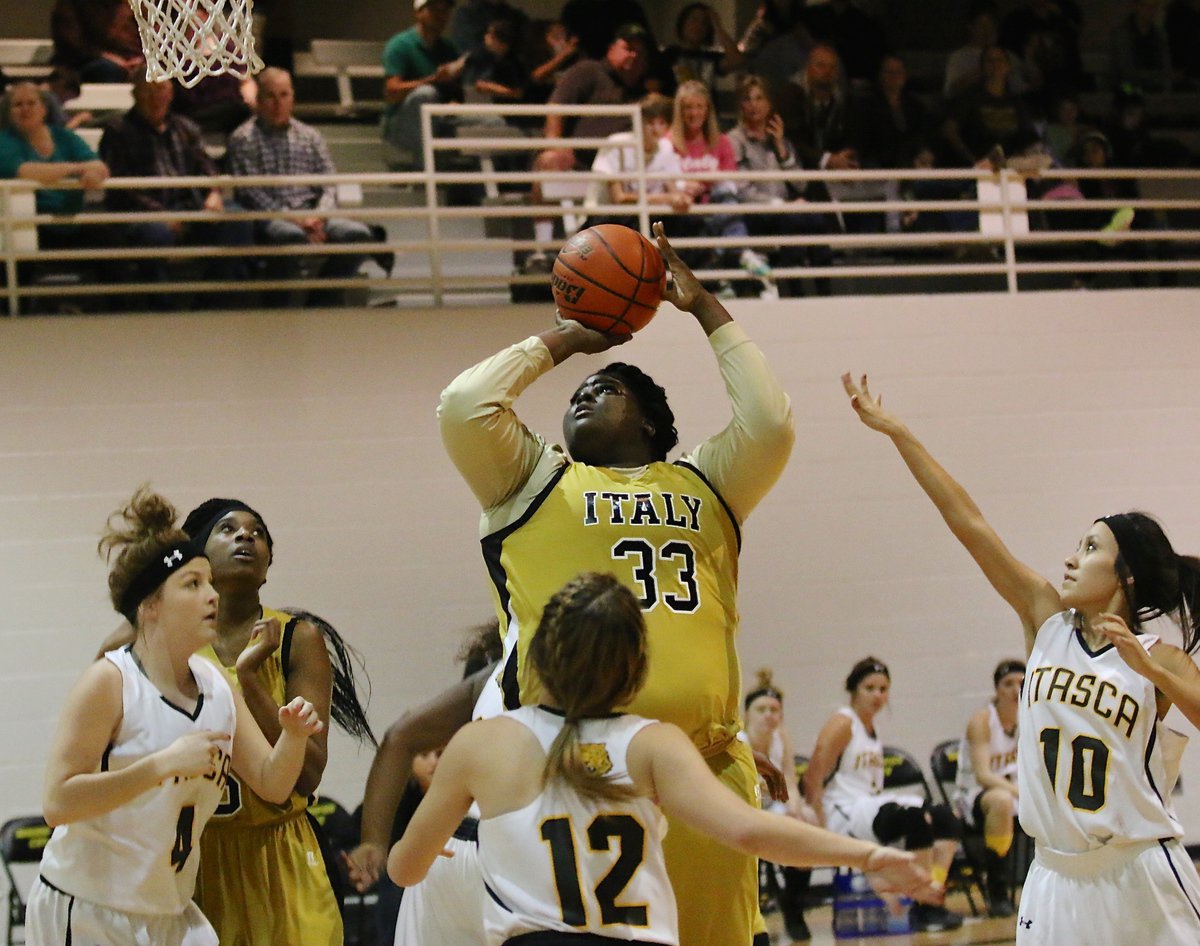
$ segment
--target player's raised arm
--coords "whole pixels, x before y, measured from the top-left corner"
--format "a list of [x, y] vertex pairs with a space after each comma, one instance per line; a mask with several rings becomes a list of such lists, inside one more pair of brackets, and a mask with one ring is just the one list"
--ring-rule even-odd
[[842, 384], [859, 419], [868, 427], [889, 437], [917, 482], [929, 497], [954, 535], [972, 556], [994, 588], [1017, 613], [1023, 623], [1027, 651], [1031, 648], [1035, 632], [1047, 618], [1063, 609], [1057, 590], [1051, 583], [1015, 558], [985, 519], [978, 507], [966, 491], [932, 456], [924, 446], [896, 416], [882, 407], [882, 399], [869, 393], [866, 374], [856, 383], [847, 372], [842, 377]]

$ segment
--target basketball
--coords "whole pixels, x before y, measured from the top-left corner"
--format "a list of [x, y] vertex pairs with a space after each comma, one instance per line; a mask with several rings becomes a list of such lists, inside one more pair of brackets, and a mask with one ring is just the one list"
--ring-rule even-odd
[[608, 334], [630, 334], [643, 328], [654, 315], [661, 301], [665, 286], [665, 267], [658, 247], [632, 228], [614, 224], [603, 224], [580, 231], [563, 246], [554, 263], [551, 282], [554, 300], [563, 318], [576, 320], [590, 328]]

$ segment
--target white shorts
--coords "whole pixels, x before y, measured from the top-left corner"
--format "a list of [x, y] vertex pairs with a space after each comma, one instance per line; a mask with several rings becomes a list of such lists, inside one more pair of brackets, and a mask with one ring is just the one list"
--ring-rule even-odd
[[1181, 843], [1175, 839], [1127, 845], [1110, 845], [1097, 851], [1073, 855], [1048, 850], [1039, 845], [1020, 900], [1016, 936], [1017, 946], [1096, 946], [1100, 944], [1173, 944], [1200, 943], [1200, 877]]
[[477, 843], [452, 837], [446, 846], [455, 856], [436, 858], [424, 880], [415, 886], [406, 889], [400, 906], [394, 946], [483, 946], [486, 942], [483, 923], [484, 886], [479, 865]]
[[89, 946], [218, 946], [218, 938], [213, 928], [195, 904], [190, 901], [182, 913], [175, 915], [152, 915], [127, 913], [106, 908], [62, 892], [38, 878], [31, 889], [26, 920], [26, 933], [28, 946], [63, 946], [69, 942]]
[[874, 795], [866, 795], [850, 800], [838, 800], [831, 804], [827, 797], [825, 807], [827, 829], [836, 833], [853, 837], [857, 839], [881, 843], [879, 838], [874, 833], [873, 823], [879, 811], [885, 804], [894, 803], [906, 807], [922, 807], [925, 803], [924, 797], [916, 795], [882, 793]]

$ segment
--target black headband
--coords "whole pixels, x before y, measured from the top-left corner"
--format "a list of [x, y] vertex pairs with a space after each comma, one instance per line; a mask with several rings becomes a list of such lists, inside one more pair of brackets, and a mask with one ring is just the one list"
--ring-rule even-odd
[[191, 539], [181, 542], [175, 542], [166, 546], [133, 578], [121, 599], [117, 609], [135, 628], [138, 606], [151, 594], [172, 574], [197, 557], [204, 557], [202, 551]]
[[994, 675], [994, 686], [997, 686], [1004, 677], [1010, 674], [1017, 673], [1024, 674], [1027, 668], [1025, 663], [1018, 660], [1007, 660], [1002, 662], [995, 668]]
[[887, 666], [880, 661], [867, 659], [861, 662], [853, 668], [846, 681], [846, 690], [852, 694], [866, 677], [876, 673], [882, 674], [890, 680], [890, 672]]
[[189, 534], [201, 550], [205, 547], [213, 529], [228, 514], [235, 511], [244, 511], [255, 517], [262, 527], [269, 550], [273, 553], [273, 540], [263, 517], [248, 504], [236, 499], [210, 499], [189, 513], [183, 525], [183, 530]]
[[752, 691], [745, 697], [744, 708], [748, 709], [754, 701], [761, 697], [766, 696], [772, 697], [782, 703], [783, 701], [783, 695], [781, 691], [770, 685], [766, 685]]

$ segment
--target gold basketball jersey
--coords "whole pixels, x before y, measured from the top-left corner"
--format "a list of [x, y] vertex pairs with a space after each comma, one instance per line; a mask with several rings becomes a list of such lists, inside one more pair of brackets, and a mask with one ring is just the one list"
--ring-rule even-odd
[[[270, 825], [284, 821], [303, 811], [307, 805], [307, 798], [294, 792], [284, 804], [278, 805], [264, 800], [243, 784], [230, 772], [224, 796], [210, 823], [210, 827], [219, 828], [224, 826], [249, 827]], [[289, 625], [295, 621], [294, 617], [286, 613], [263, 607], [263, 619], [276, 618], [283, 630], [280, 647], [266, 659], [257, 671], [275, 702], [281, 706], [285, 701], [286, 687], [283, 655], [290, 641], [291, 629]], [[232, 687], [240, 690], [235, 667], [224, 667], [211, 644], [199, 650], [198, 655], [210, 661], [224, 671]]]
[[737, 733], [740, 672], [735, 646], [738, 617], [736, 606], [739, 530], [731, 511], [698, 471], [686, 463], [656, 462], [636, 475], [580, 463], [567, 464], [515, 523], [483, 539], [482, 544], [505, 640], [505, 657], [500, 680], [508, 709], [538, 702], [542, 689], [527, 660], [527, 648], [548, 599], [568, 581], [584, 571], [612, 572], [639, 598], [648, 628], [649, 668], [645, 687], [624, 711], [678, 724], [706, 755], [722, 750]]

